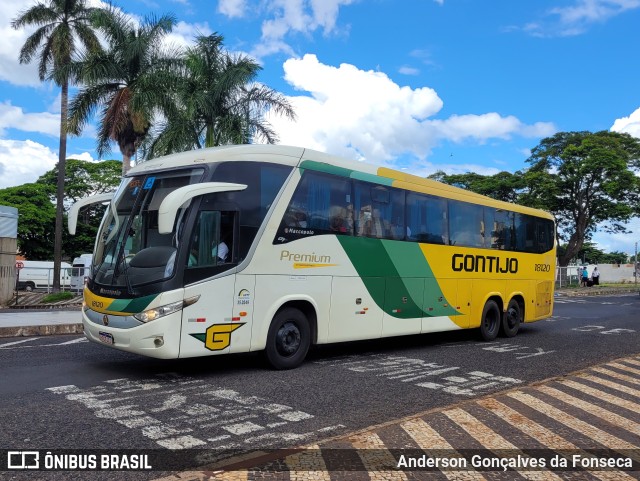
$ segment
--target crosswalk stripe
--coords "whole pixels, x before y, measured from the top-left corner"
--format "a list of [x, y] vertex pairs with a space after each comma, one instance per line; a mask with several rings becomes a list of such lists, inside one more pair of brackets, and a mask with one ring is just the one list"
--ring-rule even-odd
[[[289, 475], [291, 481], [302, 481], [311, 479], [315, 481], [330, 481], [330, 475], [318, 445], [308, 446], [306, 450], [287, 457], [285, 461], [290, 470]], [[305, 470], [300, 470], [300, 467], [305, 467]]]
[[640, 379], [625, 375], [609, 369], [603, 368], [597, 367], [599, 368], [593, 368], [592, 370], [606, 375], [629, 383], [636, 384], [640, 385]]
[[[632, 412], [640, 412], [640, 404], [615, 396], [600, 390], [589, 387], [581, 383], [569, 380], [563, 380], [560, 383], [608, 402], [615, 405], [629, 410]], [[602, 415], [596, 414], [600, 417], [606, 419], [607, 413], [612, 414], [620, 418], [624, 424], [620, 425], [626, 429], [632, 426], [634, 427], [633, 433], [640, 435], [640, 424], [634, 422], [628, 419], [611, 412], [608, 410], [598, 407]], [[566, 401], [570, 404], [577, 405], [578, 400], [574, 401]], [[569, 397], [573, 399], [578, 399], [571, 396]]]
[[599, 377], [593, 376], [586, 374], [582, 374], [578, 376], [581, 379], [585, 379], [622, 392], [632, 395], [636, 397], [640, 397], [640, 390], [633, 389], [626, 386], [603, 379]]
[[[602, 419], [611, 424], [620, 427], [637, 435], [640, 435], [640, 424], [601, 407], [577, 398], [557, 389], [547, 386], [541, 386], [537, 389], [568, 404], [579, 408]], [[560, 383], [594, 396], [621, 407], [637, 412], [640, 405], [616, 397], [595, 389], [587, 388], [581, 384], [571, 381], [564, 381]]]
[[615, 363], [610, 363], [606, 364], [606, 366], [615, 367], [626, 371], [630, 373], [636, 374], [640, 374], [640, 369], [636, 369], [621, 363], [613, 362]]
[[[477, 404], [490, 411], [502, 418], [513, 426], [536, 440], [550, 449], [558, 451], [567, 450], [578, 450], [577, 446], [521, 414], [508, 406], [493, 398], [478, 400]], [[633, 480], [634, 478], [622, 472], [611, 472], [604, 471], [590, 473], [595, 477], [604, 481], [614, 481]], [[592, 457], [592, 455], [579, 449], [575, 454], [579, 454], [583, 457]]]
[[508, 396], [519, 401], [558, 422], [594, 440], [600, 444], [614, 450], [635, 450], [636, 446], [591, 425], [555, 407], [548, 404], [540, 399], [521, 391], [516, 391], [505, 394]]
[[[445, 450], [453, 452], [451, 457], [462, 457], [451, 445], [451, 444], [422, 419], [414, 419], [401, 424], [401, 428], [409, 435], [428, 456], [437, 456], [437, 452]], [[449, 479], [453, 481], [486, 481], [486, 478], [481, 474], [475, 471], [459, 472], [446, 470], [441, 472]]]
[[640, 360], [632, 359], [625, 359], [625, 362], [635, 365], [640, 366]]
[[[530, 457], [500, 435], [488, 427], [479, 420], [467, 412], [459, 408], [443, 411], [443, 414], [456, 423], [485, 448], [491, 450], [509, 450], [513, 452], [517, 452], [519, 456], [526, 458]], [[518, 469], [517, 472], [527, 479], [544, 481], [549, 480], [560, 480], [563, 479], [551, 472], [547, 471], [535, 471], [524, 469]]]
[[[362, 461], [364, 466], [369, 473], [370, 479], [376, 481], [388, 481], [390, 470], [379, 471], [380, 466], [396, 466], [396, 461], [378, 435], [372, 432], [368, 432], [349, 438], [352, 444]], [[394, 479], [406, 481], [408, 479], [403, 471], [393, 471]]]

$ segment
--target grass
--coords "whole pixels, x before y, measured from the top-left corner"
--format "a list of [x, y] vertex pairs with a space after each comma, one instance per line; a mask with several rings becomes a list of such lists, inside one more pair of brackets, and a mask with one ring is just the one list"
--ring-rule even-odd
[[75, 297], [71, 292], [59, 292], [55, 293], [49, 294], [43, 297], [40, 303], [48, 303], [71, 299]]

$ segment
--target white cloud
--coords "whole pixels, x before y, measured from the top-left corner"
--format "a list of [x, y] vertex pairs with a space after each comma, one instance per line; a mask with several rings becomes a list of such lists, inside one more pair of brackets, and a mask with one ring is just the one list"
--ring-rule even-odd
[[46, 172], [54, 168], [58, 160], [58, 154], [47, 147], [32, 141], [0, 140], [0, 188], [4, 188], [21, 184], [35, 182], [42, 175]]
[[630, 116], [621, 118], [616, 120], [610, 130], [613, 131], [623, 133], [627, 133], [635, 137], [640, 138], [640, 107], [633, 112]]
[[399, 73], [406, 75], [418, 75], [420, 74], [420, 70], [409, 66], [403, 66], [399, 68]]
[[212, 32], [207, 22], [192, 24], [180, 21], [174, 27], [171, 33], [166, 36], [163, 41], [164, 45], [182, 48], [191, 47], [194, 43], [194, 38], [198, 35], [210, 35]]
[[469, 140], [483, 142], [491, 138], [509, 138], [513, 136], [537, 136], [550, 135], [556, 128], [550, 123], [525, 124], [513, 116], [503, 117], [496, 113], [477, 115], [454, 115], [444, 120], [432, 119], [443, 107], [443, 102], [432, 88], [425, 87], [413, 89], [397, 84], [382, 72], [361, 70], [347, 63], [336, 67], [321, 64], [315, 55], [308, 54], [300, 59], [289, 59], [284, 64], [285, 80], [296, 89], [310, 94], [289, 97], [298, 117], [296, 123], [274, 115], [268, 118], [278, 133], [282, 144], [297, 145], [376, 163], [387, 163], [401, 155], [409, 155], [423, 161], [442, 140], [458, 142]]
[[[574, 36], [582, 34], [591, 26], [596, 23], [603, 23], [616, 16], [640, 7], [640, 0], [575, 0], [572, 5], [549, 9], [546, 13], [546, 19], [528, 23], [519, 29], [531, 35], [540, 37], [567, 36]], [[509, 30], [517, 30], [519, 27], [508, 27]]]
[[247, 9], [247, 4], [246, 0], [220, 0], [218, 4], [218, 12], [231, 18], [243, 17]]
[[0, 135], [4, 135], [6, 130], [11, 128], [27, 132], [36, 132], [56, 136], [60, 133], [60, 115], [47, 112], [33, 113], [26, 113], [19, 107], [12, 105], [9, 101], [0, 103]]
[[17, 17], [19, 13], [33, 5], [31, 0], [18, 0], [16, 1], [10, 1], [0, 2], [0, 38], [2, 38], [2, 42], [0, 42], [0, 80], [5, 80], [15, 85], [36, 86], [40, 84], [37, 71], [37, 61], [27, 65], [21, 65], [18, 60], [19, 50], [22, 46], [30, 33], [34, 31], [33, 29], [27, 30], [24, 29], [16, 30], [11, 27], [12, 20]]
[[286, 37], [293, 33], [309, 35], [320, 29], [324, 35], [333, 34], [338, 30], [336, 26], [339, 12], [341, 7], [352, 3], [357, 0], [275, 0], [268, 2], [255, 1], [250, 6], [248, 0], [220, 0], [218, 7], [219, 12], [231, 18], [244, 17], [247, 12], [261, 10], [266, 18], [262, 23], [261, 30], [262, 34], [260, 43], [253, 48], [251, 54], [258, 58], [280, 52], [293, 55], [293, 51], [286, 41]]

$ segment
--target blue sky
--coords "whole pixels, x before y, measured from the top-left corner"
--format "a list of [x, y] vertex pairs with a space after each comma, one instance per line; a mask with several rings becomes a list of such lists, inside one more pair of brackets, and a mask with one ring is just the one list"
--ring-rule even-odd
[[[179, 23], [167, 42], [187, 47], [196, 33], [221, 33], [228, 50], [253, 55], [263, 67], [258, 80], [286, 95], [297, 110], [298, 121], [294, 124], [279, 118], [271, 119], [283, 144], [298, 145], [426, 175], [440, 169], [453, 173], [470, 171], [486, 174], [524, 169], [529, 152], [543, 138], [558, 131], [615, 129], [640, 137], [640, 101], [637, 27], [640, 23], [640, 0], [496, 0], [489, 2], [466, 0], [131, 0], [115, 3], [135, 17], [173, 12]], [[16, 0], [0, 4], [0, 173], [0, 188], [33, 181], [57, 162], [59, 119], [59, 88], [38, 82], [35, 65], [19, 66], [16, 56], [30, 31], [13, 31], [8, 24], [19, 12], [33, 5], [34, 0]], [[633, 235], [595, 235], [600, 249], [632, 252], [640, 236], [640, 221], [630, 224]], [[80, 138], [69, 138], [68, 157], [96, 160], [93, 125], [88, 127]], [[116, 145], [108, 158], [122, 158]]]

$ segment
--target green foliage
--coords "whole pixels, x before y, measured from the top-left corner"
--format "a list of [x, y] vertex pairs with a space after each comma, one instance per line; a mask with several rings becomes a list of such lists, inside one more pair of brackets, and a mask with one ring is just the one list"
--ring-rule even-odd
[[18, 248], [29, 260], [51, 260], [53, 253], [55, 217], [55, 208], [50, 199], [51, 191], [49, 186], [37, 184], [25, 184], [20, 186], [11, 187], [0, 190], [0, 204], [17, 208], [19, 216], [18, 221]]
[[123, 173], [128, 170], [131, 158], [149, 130], [154, 111], [159, 108], [163, 112], [171, 96], [166, 94], [173, 78], [169, 74], [169, 67], [174, 61], [175, 56], [161, 50], [162, 40], [172, 29], [176, 22], [174, 16], [166, 15], [159, 18], [149, 17], [139, 24], [113, 6], [107, 9], [97, 11], [92, 17], [94, 24], [104, 35], [108, 44], [107, 51], [89, 52], [73, 65], [73, 69], [84, 86], [71, 102], [69, 114], [69, 131], [78, 135], [94, 113], [99, 110], [97, 142], [97, 152], [101, 157], [110, 151], [110, 141], [116, 141], [123, 155]]
[[[66, 202], [74, 202], [82, 198], [92, 195], [113, 191], [119, 183], [121, 179], [121, 162], [116, 160], [107, 160], [100, 162], [91, 162], [75, 159], [67, 159], [66, 165], [65, 186], [65, 198]], [[54, 193], [57, 180], [58, 171], [57, 166], [43, 175], [35, 182], [46, 186]]]
[[595, 133], [587, 132], [562, 132], [541, 141], [528, 160], [532, 167], [523, 175], [528, 190], [520, 198], [520, 202], [530, 206], [543, 208], [553, 213], [557, 217], [559, 237], [567, 242], [566, 252], [559, 258], [560, 265], [565, 266], [581, 249], [585, 240], [589, 240], [598, 227], [603, 228], [608, 232], [626, 232], [625, 224], [635, 215], [640, 214], [640, 181], [634, 172], [640, 158], [640, 141], [627, 134], [605, 131]]
[[[16, 207], [19, 211], [18, 234], [18, 248], [29, 260], [50, 260], [53, 256], [55, 209], [54, 204], [57, 179], [57, 168], [43, 174], [35, 183], [12, 187], [0, 190], [0, 204]], [[121, 162], [113, 160], [98, 162], [90, 162], [68, 158], [66, 164], [68, 195], [65, 195], [65, 203], [68, 207], [76, 200], [98, 193], [114, 191], [120, 180]], [[63, 234], [62, 251], [64, 256], [72, 258], [82, 253], [92, 252], [96, 234], [105, 209], [104, 205], [94, 204], [81, 209], [76, 235], [72, 236], [64, 229]]]
[[457, 174], [447, 175], [443, 171], [439, 171], [429, 177], [429, 178], [487, 196], [499, 200], [509, 202], [517, 202], [519, 194], [525, 186], [522, 172], [518, 171], [513, 174], [505, 171], [499, 173], [491, 176], [485, 176], [480, 174], [468, 172], [464, 174]]
[[52, 293], [43, 297], [39, 303], [50, 303], [73, 299], [75, 296], [71, 292], [66, 291], [60, 292]]
[[[622, 252], [616, 252], [606, 253], [603, 251], [596, 248], [593, 243], [586, 241], [576, 255], [575, 260], [585, 264], [626, 264], [629, 260], [629, 255]], [[567, 244], [563, 244], [558, 247], [558, 255], [561, 256], [566, 255], [567, 248]]]
[[255, 137], [272, 144], [278, 140], [276, 135], [264, 118], [266, 110], [295, 119], [293, 109], [283, 95], [263, 85], [253, 83], [261, 68], [254, 60], [242, 55], [233, 56], [223, 50], [223, 37], [216, 34], [206, 36], [198, 36], [194, 47], [188, 49], [185, 55], [179, 59], [181, 68], [177, 70], [175, 80], [168, 84], [174, 87], [173, 98], [175, 102], [164, 110], [165, 123], [157, 126], [143, 148], [146, 157], [150, 158], [175, 152], [220, 145], [250, 143]]

